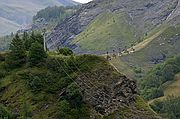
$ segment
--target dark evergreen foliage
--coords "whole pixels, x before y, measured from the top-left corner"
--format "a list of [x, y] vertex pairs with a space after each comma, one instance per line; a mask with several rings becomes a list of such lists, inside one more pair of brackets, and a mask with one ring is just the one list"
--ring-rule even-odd
[[37, 42], [43, 45], [43, 36], [40, 34], [36, 34], [33, 32], [32, 31], [31, 35], [29, 35], [25, 32], [22, 39], [23, 39], [26, 50], [28, 51], [32, 44], [36, 42]]
[[26, 53], [24, 45], [22, 39], [21, 40], [18, 34], [16, 34], [16, 35], [13, 39], [10, 45], [10, 52], [8, 56], [6, 58], [6, 62], [10, 68], [11, 67], [14, 68], [22, 66], [26, 61]]
[[58, 49], [58, 53], [66, 56], [71, 55], [73, 55], [73, 51], [68, 48], [60, 48], [62, 49]]
[[47, 55], [43, 48], [42, 44], [40, 44], [40, 43], [36, 41], [34, 44], [33, 42], [29, 50], [28, 60], [30, 65], [31, 66], [36, 66], [40, 63], [44, 61], [46, 60], [44, 59], [48, 56]]
[[33, 17], [33, 21], [35, 21], [41, 18], [44, 18], [47, 22], [58, 21], [60, 22], [61, 21], [68, 17], [74, 13], [75, 13], [75, 12], [79, 7], [80, 6], [62, 7], [64, 6], [57, 7], [59, 6], [56, 6], [52, 7], [48, 7], [40, 11]]

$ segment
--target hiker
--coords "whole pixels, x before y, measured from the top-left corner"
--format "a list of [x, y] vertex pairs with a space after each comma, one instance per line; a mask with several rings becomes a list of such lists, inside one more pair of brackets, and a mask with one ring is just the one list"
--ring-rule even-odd
[[106, 57], [107, 60], [111, 60], [111, 56], [110, 58], [109, 53], [108, 51]]
[[121, 56], [122, 55], [121, 48], [119, 48], [119, 51], [118, 56]]
[[112, 57], [116, 59], [115, 49], [114, 51], [113, 49], [113, 53]]

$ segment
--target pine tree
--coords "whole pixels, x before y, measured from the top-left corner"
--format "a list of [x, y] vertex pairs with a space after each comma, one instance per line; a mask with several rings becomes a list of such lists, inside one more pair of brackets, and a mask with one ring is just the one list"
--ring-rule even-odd
[[23, 36], [23, 38], [26, 50], [29, 51], [29, 49], [33, 43], [37, 42], [36, 41], [41, 44], [43, 45], [43, 36], [40, 34], [34, 34], [34, 33], [33, 31], [29, 37], [28, 34], [25, 32]]
[[30, 66], [36, 66], [40, 63], [44, 61], [44, 60], [47, 56], [46, 52], [44, 50], [42, 45], [36, 41], [36, 42], [32, 44], [29, 50], [29, 54], [28, 58], [29, 60]]
[[23, 35], [22, 39], [24, 43], [28, 38], [29, 40], [29, 36], [27, 32], [24, 32]]
[[9, 55], [6, 59], [6, 64], [7, 62], [8, 66], [16, 68], [16, 67], [20, 67], [21, 65], [25, 63], [26, 59], [26, 53], [24, 45], [18, 34], [16, 34], [12, 41], [10, 45], [10, 51]]
[[35, 37], [34, 32], [32, 32], [30, 36], [31, 37], [29, 37], [25, 39], [25, 44], [24, 42], [26, 50], [28, 51], [32, 44], [33, 43], [34, 43], [36, 38]]

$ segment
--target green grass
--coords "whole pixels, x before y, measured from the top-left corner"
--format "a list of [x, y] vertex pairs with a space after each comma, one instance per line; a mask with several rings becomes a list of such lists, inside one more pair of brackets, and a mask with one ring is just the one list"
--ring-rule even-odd
[[[130, 105], [134, 108], [125, 107], [119, 108], [119, 110], [114, 112], [113, 114], [109, 115], [104, 117], [103, 119], [113, 119], [120, 118], [120, 119], [127, 118], [131, 118], [135, 116], [133, 115], [139, 116], [141, 118], [147, 119], [145, 118], [152, 119], [157, 119], [158, 117], [158, 116], [150, 107], [140, 96], [137, 96], [135, 100], [135, 104], [133, 105], [134, 104]], [[142, 111], [144, 112], [141, 112]]]
[[74, 43], [79, 44], [82, 49], [96, 51], [104, 51], [112, 49], [121, 47], [121, 48], [126, 46], [129, 47], [133, 44], [138, 40], [138, 37], [135, 37], [135, 28], [134, 28], [126, 22], [126, 17], [125, 13], [121, 12], [105, 12], [101, 14], [87, 27], [73, 42]]
[[164, 95], [164, 97], [160, 97], [163, 99], [169, 96], [173, 96], [171, 95], [176, 96], [180, 96], [180, 73], [179, 73], [175, 75], [174, 80], [168, 82], [163, 85]]
[[[71, 106], [62, 108], [61, 106], [64, 106], [62, 102], [66, 100], [70, 103], [68, 96], [74, 94], [69, 90], [73, 87], [68, 88], [74, 80], [80, 80], [76, 78], [85, 75], [88, 77], [81, 78], [82, 82], [88, 80], [86, 85], [93, 85], [90, 89], [86, 86], [80, 86], [90, 93], [97, 90], [97, 87], [105, 86], [111, 82], [113, 77], [114, 78], [125, 76], [115, 71], [106, 60], [102, 57], [97, 56], [93, 55], [80, 55], [72, 57], [73, 56], [57, 56], [57, 54], [51, 52], [50, 55], [43, 66], [35, 67], [29, 67], [26, 65], [9, 71], [4, 69], [7, 73], [5, 77], [0, 78], [0, 100], [7, 110], [18, 117], [16, 118], [23, 118], [25, 114], [29, 114], [32, 119], [43, 119], [56, 118], [60, 114], [68, 114], [71, 116], [67, 119], [80, 119], [80, 117], [84, 119], [89, 119], [90, 110], [94, 109], [89, 105], [83, 101], [78, 107]], [[113, 114], [104, 118], [105, 119], [113, 119], [111, 118], [121, 117], [125, 118], [135, 114], [132, 110], [131, 106], [123, 106], [123, 107]], [[0, 62], [0, 70], [4, 68], [3, 65], [3, 59]], [[97, 119], [103, 119], [100, 117], [100, 114], [97, 114]], [[102, 80], [97, 80], [99, 77], [99, 73], [100, 73]], [[77, 67], [74, 66], [70, 58], [73, 60]], [[65, 93], [61, 94], [61, 93], [65, 88]], [[63, 110], [68, 111], [63, 113]], [[71, 77], [70, 79], [66, 73]], [[79, 70], [76, 70], [78, 66]], [[132, 102], [133, 106], [135, 104]], [[144, 108], [143, 106], [139, 108]], [[88, 82], [91, 80], [91, 83]], [[144, 115], [142, 112], [142, 116]], [[94, 93], [91, 94], [94, 95]]]
[[143, 109], [147, 111], [151, 112], [155, 113], [154, 112], [146, 102], [139, 96], [137, 96], [136, 99], [136, 103], [135, 103], [137, 108], [139, 109]]
[[[141, 68], [144, 72], [145, 73], [151, 69], [155, 65], [151, 60], [159, 57], [163, 55], [161, 54], [165, 54], [167, 58], [172, 57], [179, 54], [180, 50], [180, 39], [179, 41], [180, 35], [180, 25], [175, 26], [177, 27], [169, 27], [167, 28], [163, 27], [159, 27], [158, 31], [157, 29], [151, 33], [150, 34], [156, 33], [160, 30], [165, 29], [163, 32], [156, 37], [150, 42], [138, 50], [133, 53], [121, 56], [121, 57], [111, 61], [119, 70], [120, 72], [124, 72], [125, 71], [127, 76], [132, 77], [133, 75], [133, 78], [135, 74], [132, 72], [134, 67]], [[147, 38], [150, 38], [150, 36], [147, 36]]]
[[176, 75], [174, 80], [172, 81], [170, 81], [164, 84], [163, 85], [164, 96], [162, 97], [161, 97], [148, 101], [149, 104], [151, 104], [156, 101], [164, 101], [165, 100], [170, 96], [180, 97], [180, 73]]
[[134, 79], [135, 75], [135, 73], [133, 69], [134, 68], [130, 66], [125, 62], [123, 62], [119, 57], [115, 59], [114, 57], [111, 61], [110, 59], [110, 63], [112, 63], [112, 65], [113, 65], [123, 74], [127, 76], [129, 77], [127, 78]]
[[[53, 118], [58, 115], [61, 109], [59, 107], [61, 101], [66, 99], [66, 95], [61, 97], [59, 95], [64, 87], [65, 88], [75, 80], [78, 75], [82, 75], [82, 73], [92, 72], [97, 70], [108, 69], [109, 64], [102, 57], [91, 55], [87, 55], [75, 56], [75, 60], [74, 63], [78, 63], [77, 66], [79, 70], [72, 64], [71, 57], [65, 57], [61, 56], [57, 57], [53, 57], [51, 52], [51, 58], [56, 58], [56, 62], [53, 60], [47, 61], [46, 63], [49, 67], [44, 66], [39, 68], [35, 67], [32, 68], [25, 66], [13, 70], [7, 71], [6, 77], [0, 78], [0, 99], [1, 103], [6, 104], [6, 109], [13, 113], [18, 114], [18, 118], [23, 118], [25, 111], [27, 111], [31, 114], [33, 119], [46, 119]], [[87, 109], [85, 113], [84, 107], [89, 109], [87, 105], [82, 102], [83, 105], [80, 113], [74, 108], [70, 107], [73, 109], [71, 111], [77, 116], [81, 115], [85, 115], [84, 119], [89, 115], [89, 111]], [[3, 68], [3, 61], [0, 61], [0, 69]], [[67, 73], [72, 79], [68, 78], [66, 72]], [[70, 70], [68, 65], [71, 65]], [[64, 62], [61, 62], [63, 58]], [[64, 70], [61, 70], [63, 66]], [[67, 63], [65, 67], [65, 62]], [[59, 62], [60, 64], [56, 63]], [[61, 65], [62, 67], [58, 66]]]

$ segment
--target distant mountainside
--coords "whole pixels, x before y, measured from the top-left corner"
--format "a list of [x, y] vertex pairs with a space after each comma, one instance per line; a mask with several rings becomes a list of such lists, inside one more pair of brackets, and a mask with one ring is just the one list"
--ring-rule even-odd
[[47, 47], [51, 50], [55, 49], [58, 47], [69, 47], [78, 53], [84, 52], [93, 53], [100, 53], [115, 49], [124, 49], [132, 46], [140, 42], [155, 28], [163, 24], [171, 25], [175, 25], [180, 22], [179, 17], [180, 5], [179, 0], [162, 0], [160, 1], [154, 0], [99, 0], [95, 0], [91, 2], [82, 6], [82, 8], [78, 12], [68, 19], [67, 19], [62, 23], [56, 26], [56, 27], [49, 37], [48, 36]]
[[1, 0], [0, 5], [0, 22], [2, 30], [0, 31], [0, 35], [5, 35], [11, 32], [12, 32], [16, 31], [19, 27], [21, 25], [28, 24], [32, 22], [32, 18], [37, 12], [38, 11], [48, 6], [61, 6], [61, 5], [65, 6], [69, 6], [76, 5], [77, 3], [71, 0], [17, 0]]

